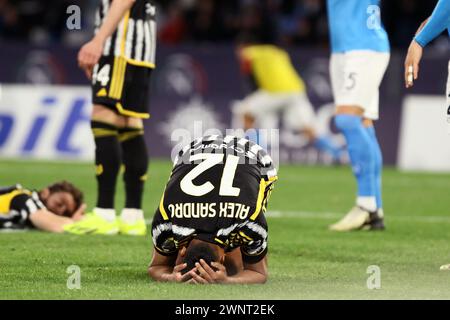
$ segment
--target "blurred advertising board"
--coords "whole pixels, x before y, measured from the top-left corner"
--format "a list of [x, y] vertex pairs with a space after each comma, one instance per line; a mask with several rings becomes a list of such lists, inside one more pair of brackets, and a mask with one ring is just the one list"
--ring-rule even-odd
[[0, 157], [56, 160], [62, 159], [75, 160], [92, 160], [94, 152], [94, 146], [90, 129], [90, 112], [91, 108], [90, 97], [90, 91], [88, 87], [69, 86], [43, 86], [21, 85], [2, 85], [0, 100]]
[[399, 148], [398, 167], [403, 170], [436, 171], [450, 171], [450, 123], [447, 122], [447, 105], [444, 96], [433, 96], [414, 95], [405, 97], [403, 107]]

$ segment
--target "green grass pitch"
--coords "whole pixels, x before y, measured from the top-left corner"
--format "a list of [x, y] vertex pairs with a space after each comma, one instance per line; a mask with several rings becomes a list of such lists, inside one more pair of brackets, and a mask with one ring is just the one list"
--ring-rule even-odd
[[[384, 194], [387, 231], [383, 232], [356, 232], [341, 234], [328, 231], [327, 226], [342, 216], [352, 205], [355, 186], [349, 168], [331, 168], [296, 166], [282, 166], [279, 173], [280, 177], [269, 204], [269, 265], [270, 277], [266, 285], [238, 286], [202, 286], [154, 283], [147, 276], [146, 269], [151, 257], [151, 237], [107, 236], [86, 236], [58, 235], [39, 232], [0, 233], [0, 299], [255, 299], [450, 299], [450, 272], [439, 271], [439, 265], [450, 262], [450, 175], [416, 174], [401, 173], [393, 169], [386, 169], [384, 175]], [[39, 188], [55, 180], [66, 179], [75, 183], [85, 191], [87, 203], [92, 207], [95, 196], [94, 168], [89, 164], [0, 161], [0, 185], [20, 183], [29, 188]], [[157, 205], [171, 169], [169, 161], [154, 161], [150, 165], [150, 175], [145, 194], [145, 212], [149, 220]], [[69, 275], [66, 271], [71, 264], [81, 267], [81, 290], [69, 290], [66, 284]], [[381, 289], [367, 289], [367, 267], [375, 264], [381, 268]], [[123, 201], [123, 188], [120, 182], [117, 196], [118, 209]]]

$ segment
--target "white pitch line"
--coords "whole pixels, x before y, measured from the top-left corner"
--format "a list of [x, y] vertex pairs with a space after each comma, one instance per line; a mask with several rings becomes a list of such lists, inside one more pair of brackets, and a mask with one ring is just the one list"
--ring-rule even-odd
[[[274, 218], [280, 218], [319, 219], [335, 219], [342, 218], [345, 213], [325, 212], [319, 212], [297, 211], [269, 211], [265, 213], [265, 217]], [[431, 223], [439, 222], [450, 223], [450, 212], [448, 216], [426, 215], [428, 216], [407, 216], [403, 215], [399, 216], [391, 215], [386, 215], [386, 219], [391, 220], [406, 220], [411, 221], [411, 220], [423, 222], [433, 222]]]
[[[343, 217], [346, 213], [326, 212], [321, 212], [299, 211], [269, 211], [265, 213], [265, 217], [272, 218], [285, 218], [308, 219], [315, 219], [326, 220], [339, 219]], [[403, 215], [399, 216], [391, 215], [386, 215], [387, 220], [415, 221], [429, 223], [450, 223], [450, 212], [448, 216], [439, 216], [435, 215], [423, 216], [407, 216]], [[147, 219], [146, 222], [150, 226], [152, 222], [152, 219]]]
[[20, 233], [25, 232], [30, 230], [28, 229], [0, 229], [0, 233]]
[[266, 217], [273, 218], [309, 218], [328, 219], [332, 219], [342, 217], [342, 214], [330, 212], [321, 212], [295, 211], [267, 211], [265, 214]]

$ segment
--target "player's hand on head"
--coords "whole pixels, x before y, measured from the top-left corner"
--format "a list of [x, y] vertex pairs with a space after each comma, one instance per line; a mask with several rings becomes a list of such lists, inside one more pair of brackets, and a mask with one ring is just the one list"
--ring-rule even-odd
[[182, 271], [187, 267], [187, 263], [183, 263], [175, 266], [171, 275], [170, 281], [179, 283], [183, 282], [187, 282], [190, 278], [190, 276], [189, 272], [187, 272], [184, 274], [182, 274]]
[[72, 217], [72, 218], [74, 221], [78, 221], [82, 219], [85, 213], [87, 206], [84, 202], [75, 212]]
[[200, 261], [195, 264], [197, 272], [193, 272], [192, 275], [193, 279], [198, 283], [204, 283], [202, 284], [211, 283], [223, 283], [227, 280], [227, 275], [225, 266], [219, 263], [215, 262], [211, 263], [212, 267], [216, 268], [218, 270], [213, 270], [204, 259], [200, 259]]
[[94, 67], [98, 62], [101, 56], [103, 49], [103, 43], [94, 39], [83, 45], [78, 54], [78, 61], [79, 67], [85, 71], [87, 77], [90, 79], [92, 75], [92, 71]]
[[405, 82], [406, 88], [410, 88], [414, 85], [414, 81], [418, 79], [420, 62], [422, 58], [423, 53], [423, 49], [414, 39], [410, 45], [405, 61]]

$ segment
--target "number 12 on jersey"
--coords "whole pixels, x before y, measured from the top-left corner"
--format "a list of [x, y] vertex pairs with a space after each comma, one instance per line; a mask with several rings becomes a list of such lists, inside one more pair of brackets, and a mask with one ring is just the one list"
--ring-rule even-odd
[[[199, 186], [194, 184], [193, 181], [195, 179], [207, 170], [218, 164], [221, 164], [226, 154], [206, 154], [198, 154], [190, 156], [190, 161], [204, 160], [193, 169], [181, 180], [180, 185], [182, 191], [189, 195], [200, 197], [205, 195], [215, 189], [214, 185], [209, 181]], [[240, 188], [233, 187], [233, 183], [239, 161], [239, 157], [233, 155], [229, 155], [227, 157], [222, 175], [219, 192], [219, 196], [239, 196], [240, 192]]]

